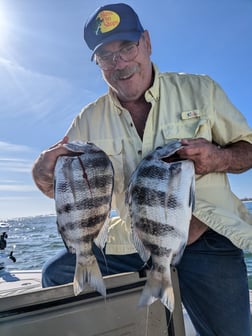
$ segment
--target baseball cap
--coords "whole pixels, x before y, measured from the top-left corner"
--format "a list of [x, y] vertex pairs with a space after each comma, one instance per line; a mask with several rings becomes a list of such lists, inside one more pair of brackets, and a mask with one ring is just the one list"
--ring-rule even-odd
[[98, 48], [102, 46], [103, 44], [118, 40], [133, 41], [138, 41], [140, 37], [144, 30], [139, 20], [138, 16], [132, 8], [126, 4], [122, 3], [116, 4], [111, 4], [100, 7], [90, 16], [86, 23], [84, 27], [84, 38], [89, 48], [93, 51], [91, 59], [93, 59], [94, 55]]

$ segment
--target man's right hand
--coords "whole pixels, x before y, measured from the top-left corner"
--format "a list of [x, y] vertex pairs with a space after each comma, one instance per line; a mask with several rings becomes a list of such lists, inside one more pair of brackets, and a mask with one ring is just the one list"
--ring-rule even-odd
[[62, 140], [57, 143], [41, 153], [34, 163], [34, 165], [32, 169], [32, 173], [34, 181], [39, 189], [46, 195], [51, 198], [55, 197], [54, 196], [53, 183], [54, 185], [54, 170], [56, 163], [58, 157], [64, 155], [73, 155], [73, 153], [68, 150], [62, 145], [68, 143], [68, 138], [66, 135]]

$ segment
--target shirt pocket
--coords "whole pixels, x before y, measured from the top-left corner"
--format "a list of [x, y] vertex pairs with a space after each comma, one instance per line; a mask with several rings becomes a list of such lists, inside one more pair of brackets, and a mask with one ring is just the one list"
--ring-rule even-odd
[[210, 141], [212, 141], [211, 129], [211, 125], [210, 121], [203, 112], [202, 110], [189, 110], [187, 111], [182, 111], [180, 114], [180, 119], [175, 123], [171, 123], [167, 125], [163, 128], [162, 132], [165, 139], [171, 139], [192, 138], [198, 138], [202, 137]]
[[125, 179], [124, 175], [123, 154], [123, 149], [122, 140], [114, 140], [107, 139], [103, 140], [97, 140], [93, 142], [106, 153], [111, 161], [114, 169], [114, 192], [117, 193], [122, 193], [124, 190]]

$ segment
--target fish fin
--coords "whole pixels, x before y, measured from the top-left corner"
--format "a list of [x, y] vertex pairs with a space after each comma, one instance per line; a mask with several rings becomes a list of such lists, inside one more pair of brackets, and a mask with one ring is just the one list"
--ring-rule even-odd
[[76, 253], [74, 248], [70, 243], [68, 239], [63, 230], [61, 230], [57, 222], [58, 228], [58, 233], [59, 233], [64, 244], [66, 249], [71, 253], [74, 254]]
[[[144, 262], [147, 262], [149, 259], [151, 255], [150, 251], [147, 250], [142, 242], [139, 237], [135, 229], [133, 224], [131, 224], [131, 237], [133, 244], [135, 247], [141, 258]], [[133, 183], [130, 182], [135, 179], [134, 178], [134, 177], [137, 173], [137, 169], [132, 175], [127, 189], [125, 193], [125, 202], [127, 205], [128, 203], [131, 220], [131, 222], [133, 217], [131, 212], [132, 198], [132, 193]]]
[[132, 203], [132, 193], [133, 185], [132, 181], [134, 180], [134, 176], [136, 175], [136, 171], [134, 171], [131, 176], [127, 188], [125, 192], [125, 199], [124, 199], [126, 206], [127, 204], [130, 210]]
[[74, 294], [77, 295], [81, 293], [85, 288], [87, 283], [88, 285], [105, 297], [106, 295], [106, 289], [102, 276], [99, 266], [96, 260], [95, 256], [93, 256], [93, 258], [92, 263], [91, 263], [87, 265], [84, 260], [84, 262], [79, 259], [81, 258], [77, 258], [76, 268], [75, 273], [73, 285], [74, 289]]
[[132, 241], [135, 247], [141, 258], [144, 262], [147, 262], [149, 259], [151, 255], [150, 251], [146, 249], [146, 248], [143, 243], [138, 236], [137, 232], [136, 232], [133, 228], [131, 232], [132, 240]]
[[147, 281], [141, 295], [138, 305], [140, 307], [142, 307], [150, 305], [159, 299], [166, 308], [172, 313], [174, 309], [174, 294], [172, 285], [171, 281], [167, 280], [162, 277], [163, 278], [156, 278], [154, 274], [156, 272], [152, 271], [149, 274]]
[[183, 243], [178, 250], [178, 253], [174, 255], [173, 256], [171, 263], [171, 265], [175, 266], [176, 265], [178, 264], [182, 257], [186, 246], [186, 243]]
[[189, 194], [189, 206], [191, 207], [192, 211], [193, 212], [195, 208], [195, 182], [194, 178], [192, 178]]
[[108, 234], [109, 228], [109, 218], [107, 217], [102, 227], [97, 236], [94, 240], [95, 244], [101, 249], [103, 249], [104, 248], [107, 241]]

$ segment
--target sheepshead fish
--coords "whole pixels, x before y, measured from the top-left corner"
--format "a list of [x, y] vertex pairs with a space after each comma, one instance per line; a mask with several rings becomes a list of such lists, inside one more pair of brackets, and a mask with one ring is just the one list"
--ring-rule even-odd
[[104, 247], [107, 236], [106, 220], [110, 211], [113, 188], [114, 174], [112, 163], [106, 154], [93, 143], [71, 142], [64, 145], [67, 149], [73, 152], [73, 156], [62, 156], [57, 159], [55, 170], [55, 202], [57, 217], [57, 222], [58, 230], [61, 235], [64, 242], [69, 251], [76, 254], [76, 264], [74, 280], [74, 292], [77, 296], [84, 288], [87, 283], [93, 288], [105, 296], [106, 290], [100, 270], [95, 256], [92, 251], [92, 245], [94, 240], [100, 248]]
[[129, 206], [129, 210], [132, 224], [132, 239], [137, 250], [143, 261], [147, 262], [150, 257], [152, 258], [152, 266], [148, 275], [147, 280], [139, 301], [139, 306], [149, 305], [158, 299], [172, 312], [174, 308], [174, 294], [171, 280], [170, 265], [176, 265], [180, 260], [187, 242], [190, 221], [194, 204], [194, 166], [192, 161], [188, 160], [181, 160], [168, 163], [162, 160], [173, 155], [176, 151], [183, 147], [179, 141], [173, 141], [161, 147], [159, 147], [144, 158], [133, 173], [130, 179], [126, 195], [126, 202]]

